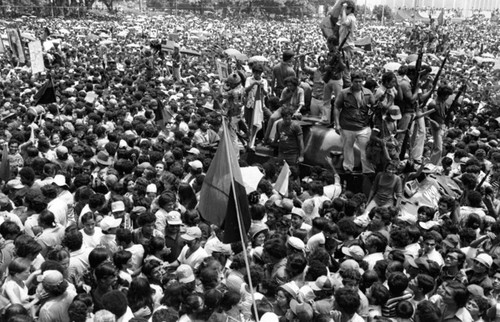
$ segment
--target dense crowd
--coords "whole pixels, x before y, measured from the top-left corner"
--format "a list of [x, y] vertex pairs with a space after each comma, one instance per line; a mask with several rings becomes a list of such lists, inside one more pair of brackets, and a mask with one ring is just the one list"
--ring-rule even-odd
[[[252, 18], [230, 19], [205, 18], [188, 14], [117, 17], [113, 19], [77, 19], [23, 17], [16, 21], [0, 21], [0, 30], [18, 26], [23, 38], [43, 39], [45, 72], [32, 75], [30, 63], [22, 64], [6, 40], [0, 59], [0, 137], [2, 141], [0, 211], [0, 321], [82, 322], [99, 321], [384, 321], [495, 321], [500, 314], [498, 303], [500, 292], [500, 178], [499, 75], [495, 62], [500, 50], [499, 28], [481, 17], [462, 24], [402, 24], [375, 26], [357, 21], [352, 1], [339, 0], [323, 23], [310, 18], [275, 21]], [[263, 177], [248, 198], [251, 223], [246, 243], [224, 243], [224, 231], [206, 220], [198, 210], [204, 179], [224, 132], [223, 118], [229, 122], [228, 130], [241, 167], [256, 166]], [[339, 169], [314, 167], [306, 175], [298, 169], [304, 158], [303, 126], [312, 120], [341, 138], [343, 161]], [[428, 196], [434, 203], [419, 203], [416, 192], [420, 184], [437, 177], [450, 181]], [[276, 156], [261, 164], [248, 164], [256, 149], [263, 145], [275, 148]], [[368, 194], [356, 193], [346, 188], [360, 171], [372, 187]], [[290, 167], [288, 189], [275, 185], [285, 160]], [[38, 105], [40, 89], [51, 92], [52, 83], [57, 101]], [[371, 48], [357, 49], [356, 40], [371, 38]], [[402, 213], [401, 208], [413, 203], [415, 211]], [[227, 75], [219, 67], [227, 65]]]

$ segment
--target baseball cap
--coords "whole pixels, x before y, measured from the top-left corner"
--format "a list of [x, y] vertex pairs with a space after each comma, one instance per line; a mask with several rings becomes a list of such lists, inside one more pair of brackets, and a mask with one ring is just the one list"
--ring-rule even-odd
[[333, 290], [334, 286], [334, 281], [328, 276], [323, 275], [323, 276], [318, 277], [314, 283], [310, 283], [310, 287], [315, 291], [328, 290]]
[[489, 268], [490, 268], [493, 263], [493, 260], [491, 256], [485, 253], [480, 253], [482, 254], [477, 255], [473, 260], [482, 264]]
[[101, 220], [100, 225], [100, 229], [101, 227], [102, 231], [107, 231], [110, 229], [119, 227], [122, 221], [122, 217], [117, 219], [112, 216], [106, 216]]
[[364, 259], [365, 253], [361, 247], [357, 245], [353, 245], [349, 247], [343, 247], [341, 252], [357, 261]]
[[454, 234], [450, 234], [441, 242], [444, 244], [452, 248], [456, 248], [458, 245], [460, 240], [458, 235]]
[[287, 243], [289, 246], [297, 250], [301, 251], [305, 251], [305, 244], [301, 239], [297, 237], [292, 236], [288, 238]]
[[298, 317], [300, 321], [305, 321], [312, 320], [313, 318], [313, 309], [311, 305], [307, 303], [300, 303], [293, 299], [290, 302], [290, 308], [294, 314]]
[[176, 271], [176, 275], [179, 282], [184, 284], [192, 282], [196, 279], [195, 278], [192, 268], [188, 265], [186, 264], [182, 264], [177, 267]]
[[111, 204], [112, 212], [118, 212], [125, 211], [125, 206], [123, 201], [116, 201]]
[[181, 215], [178, 211], [170, 211], [167, 215], [167, 221], [168, 225], [180, 225], [182, 224]]
[[291, 212], [292, 215], [296, 215], [302, 218], [306, 217], [305, 216], [305, 212], [302, 209], [297, 207], [293, 207], [291, 211]]
[[192, 147], [191, 149], [186, 152], [188, 153], [192, 153], [190, 154], [198, 155], [200, 154], [200, 150], [196, 148]]
[[42, 278], [42, 284], [45, 286], [57, 286], [61, 284], [64, 280], [62, 273], [56, 270], [48, 270], [43, 273]]
[[203, 166], [202, 162], [198, 160], [194, 160], [194, 161], [189, 162], [189, 166], [192, 167], [192, 168], [197, 170], [198, 169], [202, 169], [203, 167]]
[[191, 241], [202, 237], [202, 233], [199, 227], [195, 226], [196, 227], [189, 227], [187, 228], [185, 233], [181, 235], [181, 238], [187, 241]]
[[354, 260], [352, 259], [348, 259], [344, 261], [343, 261], [340, 266], [339, 272], [343, 272], [352, 269], [359, 270], [360, 268], [359, 264]]
[[58, 186], [61, 187], [67, 186], [66, 182], [66, 178], [62, 175], [59, 174], [54, 176], [53, 184]]

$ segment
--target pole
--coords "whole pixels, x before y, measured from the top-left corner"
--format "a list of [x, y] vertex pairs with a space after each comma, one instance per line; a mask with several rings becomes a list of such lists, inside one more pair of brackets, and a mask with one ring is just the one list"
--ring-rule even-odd
[[[259, 322], [259, 318], [254, 294], [254, 290], [250, 272], [250, 265], [248, 260], [248, 256], [245, 239], [243, 235], [243, 224], [241, 219], [241, 215], [239, 210], [235, 187], [234, 184], [234, 178], [232, 168], [233, 167], [229, 166], [231, 185], [233, 191], [233, 195], [235, 204], [238, 224], [243, 251], [248, 278], [251, 296], [252, 296], [252, 306], [254, 310], [256, 321]], [[225, 139], [228, 145], [226, 150], [227, 152], [228, 164], [231, 165], [234, 161], [237, 165], [237, 160], [231, 160], [231, 156], [229, 153], [229, 148], [233, 149], [232, 141], [229, 136], [228, 131], [228, 127], [225, 123], [226, 121], [223, 115], [222, 119]]]
[[385, 11], [385, 5], [382, 5], [382, 11], [381, 24], [384, 25]]

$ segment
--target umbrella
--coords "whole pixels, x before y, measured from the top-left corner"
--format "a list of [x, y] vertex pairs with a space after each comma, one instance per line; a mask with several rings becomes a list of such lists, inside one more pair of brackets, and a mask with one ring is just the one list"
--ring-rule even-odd
[[254, 56], [249, 59], [249, 63], [258, 62], [268, 62], [268, 59], [266, 57], [262, 56]]
[[244, 61], [248, 60], [248, 56], [244, 54], [238, 54], [234, 55], [235, 58], [240, 61]]
[[255, 166], [250, 166], [252, 167], [243, 167], [241, 168], [241, 172], [243, 183], [245, 187], [246, 193], [249, 194], [252, 192], [256, 191], [258, 185], [260, 181], [264, 175], [260, 172], [259, 168]]
[[180, 51], [180, 53], [187, 54], [185, 55], [197, 56], [201, 56], [201, 53], [198, 51], [190, 49], [184, 48], [183, 47]]
[[21, 33], [21, 37], [32, 41], [38, 40], [37, 39], [33, 34], [29, 33]]
[[127, 37], [127, 36], [129, 32], [126, 30], [124, 30], [120, 32], [117, 34], [117, 37]]
[[113, 44], [113, 41], [111, 40], [104, 40], [99, 43], [101, 45], [108, 45]]
[[390, 62], [385, 65], [384, 64], [384, 69], [388, 71], [396, 71], [400, 68], [401, 64], [396, 62]]
[[494, 58], [494, 55], [490, 53], [485, 53], [481, 55], [482, 57], [489, 58]]
[[225, 53], [230, 56], [241, 55], [241, 52], [233, 48], [229, 48], [229, 49], [224, 50], [224, 54]]
[[408, 62], [412, 62], [417, 60], [418, 59], [418, 55], [417, 54], [413, 54], [411, 55], [410, 55], [406, 58]]
[[128, 44], [126, 45], [125, 46], [125, 47], [130, 48], [139, 48], [142, 46], [138, 44]]
[[281, 37], [276, 40], [279, 42], [290, 42], [290, 40], [289, 39], [284, 37]]

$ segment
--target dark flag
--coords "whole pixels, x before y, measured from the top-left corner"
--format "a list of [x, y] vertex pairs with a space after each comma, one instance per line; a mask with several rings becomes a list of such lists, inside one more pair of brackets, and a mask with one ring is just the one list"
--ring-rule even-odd
[[[251, 223], [247, 196], [243, 181], [241, 172], [235, 150], [229, 135], [225, 119], [223, 121], [223, 135], [214, 158], [208, 170], [200, 193], [199, 212], [204, 219], [220, 227], [224, 230], [224, 234], [223, 243], [231, 243], [241, 241], [242, 236], [246, 240], [246, 235]], [[240, 228], [239, 221], [242, 223]], [[238, 221], [238, 216], [240, 216], [240, 220]]]
[[34, 94], [34, 99], [35, 105], [41, 104], [45, 104], [56, 103], [56, 99], [55, 90], [53, 84], [52, 79], [48, 79], [45, 83], [35, 95]]

